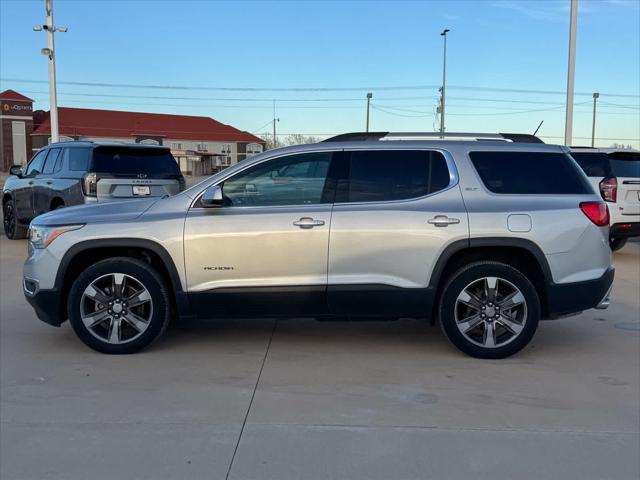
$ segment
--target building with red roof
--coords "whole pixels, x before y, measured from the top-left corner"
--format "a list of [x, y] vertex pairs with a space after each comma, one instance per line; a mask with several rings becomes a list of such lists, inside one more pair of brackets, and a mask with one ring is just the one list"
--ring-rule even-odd
[[2, 171], [7, 172], [12, 164], [24, 164], [31, 156], [32, 145], [30, 133], [33, 131], [33, 100], [13, 90], [6, 90], [0, 93], [0, 167]]
[[[217, 121], [209, 117], [91, 109], [58, 107], [58, 119], [60, 140], [103, 140], [155, 144], [169, 146], [184, 172], [196, 174], [209, 174], [263, 151], [265, 142], [258, 137]], [[51, 129], [49, 112], [39, 110], [35, 112], [29, 110], [20, 111], [31, 118], [31, 128], [25, 124], [25, 137], [29, 137], [29, 145], [25, 145], [30, 157], [32, 153], [50, 142]], [[5, 102], [32, 106], [32, 100], [12, 90], [8, 90], [0, 94], [4, 114]], [[13, 163], [25, 163], [18, 157], [11, 156], [11, 161], [7, 162], [4, 158], [2, 164], [5, 171]], [[8, 150], [3, 146], [3, 158]]]

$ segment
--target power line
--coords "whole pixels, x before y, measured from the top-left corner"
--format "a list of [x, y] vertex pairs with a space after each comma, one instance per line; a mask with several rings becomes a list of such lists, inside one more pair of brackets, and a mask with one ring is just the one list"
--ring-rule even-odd
[[[240, 92], [309, 92], [372, 91], [433, 90], [438, 89], [439, 85], [414, 85], [380, 86], [340, 87], [230, 87], [154, 85], [96, 82], [61, 81], [57, 84], [66, 85], [114, 88], [137, 88], [167, 90], [233, 91]], [[542, 90], [532, 89], [521, 89], [490, 87], [452, 85], [448, 88], [463, 90], [519, 93], [565, 95], [565, 91]], [[3, 82], [29, 83], [42, 84], [47, 82], [43, 80], [39, 80], [12, 78], [0, 78]], [[640, 98], [638, 94], [600, 93], [604, 96], [627, 98]], [[574, 95], [591, 96], [593, 92], [578, 92]]]

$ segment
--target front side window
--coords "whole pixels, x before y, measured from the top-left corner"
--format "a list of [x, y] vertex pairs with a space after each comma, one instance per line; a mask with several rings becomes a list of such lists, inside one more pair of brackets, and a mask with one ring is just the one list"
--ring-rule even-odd
[[243, 207], [264, 206], [306, 205], [322, 203], [323, 193], [332, 154], [323, 152], [292, 155], [265, 162], [248, 169], [225, 181], [222, 186], [226, 206], [239, 206]]
[[45, 150], [37, 153], [28, 165], [26, 170], [24, 176], [28, 176], [28, 177], [37, 175], [42, 172], [43, 168], [44, 161], [49, 150]]
[[346, 195], [341, 191], [338, 201], [359, 202], [379, 202], [417, 198], [446, 188], [450, 182], [450, 174], [443, 153], [432, 151], [380, 150], [351, 152], [350, 171]]
[[593, 189], [577, 165], [567, 154], [546, 152], [496, 151], [478, 151], [468, 154], [482, 181], [489, 191], [500, 194], [588, 194], [593, 193]]

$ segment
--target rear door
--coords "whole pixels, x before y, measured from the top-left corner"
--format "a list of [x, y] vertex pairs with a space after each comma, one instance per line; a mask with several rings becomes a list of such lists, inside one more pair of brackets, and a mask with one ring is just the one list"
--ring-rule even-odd
[[180, 172], [178, 164], [167, 148], [147, 147], [99, 146], [94, 149], [90, 169], [97, 177], [97, 201], [101, 202], [138, 198], [159, 197], [177, 194], [183, 187], [184, 180]]
[[617, 205], [622, 216], [629, 217], [629, 221], [638, 222], [640, 218], [631, 218], [640, 216], [640, 153], [636, 152], [614, 152], [609, 155], [612, 172], [617, 179]]
[[60, 169], [60, 165], [62, 158], [62, 148], [50, 148], [43, 166], [42, 172], [36, 175], [33, 192], [34, 192], [34, 211], [36, 216], [49, 211], [53, 197], [52, 193], [54, 186], [54, 178], [56, 171]]
[[432, 297], [429, 285], [431, 271], [444, 248], [451, 242], [468, 238], [468, 219], [457, 182], [455, 166], [447, 151], [396, 149], [347, 150], [348, 172], [338, 186], [331, 224], [328, 273], [328, 299], [331, 312], [337, 314], [359, 314], [382, 315], [390, 314], [429, 315]]

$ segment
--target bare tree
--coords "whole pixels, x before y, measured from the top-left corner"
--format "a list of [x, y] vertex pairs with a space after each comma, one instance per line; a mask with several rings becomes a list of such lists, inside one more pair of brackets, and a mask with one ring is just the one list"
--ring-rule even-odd
[[302, 134], [291, 134], [286, 136], [282, 138], [277, 139], [277, 143], [273, 141], [273, 134], [265, 133], [259, 136], [266, 142], [266, 150], [278, 147], [296, 145], [317, 143], [321, 141], [319, 137], [314, 136], [310, 136]]
[[631, 144], [625, 145], [621, 143], [613, 143], [612, 145], [611, 143], [611, 148], [622, 149], [633, 149], [633, 147]]

